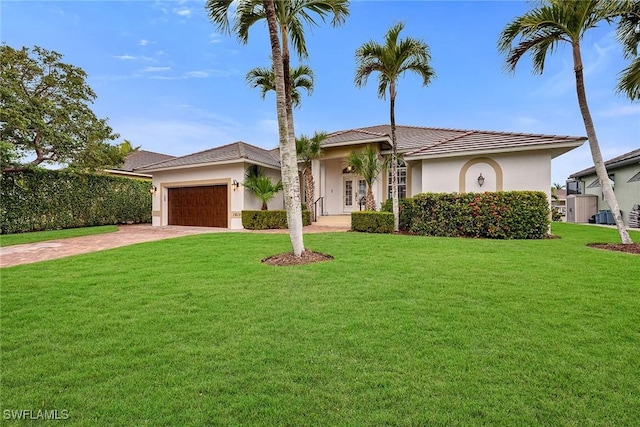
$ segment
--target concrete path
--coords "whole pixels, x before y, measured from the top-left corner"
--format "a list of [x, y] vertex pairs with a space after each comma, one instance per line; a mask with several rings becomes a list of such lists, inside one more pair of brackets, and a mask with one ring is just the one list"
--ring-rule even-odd
[[[222, 228], [168, 226], [164, 227], [152, 227], [148, 224], [119, 226], [118, 232], [87, 236], [61, 239], [35, 243], [0, 247], [0, 268], [32, 263], [113, 248], [144, 242], [160, 240], [197, 234], [227, 232], [270, 233], [288, 233], [288, 230], [269, 230], [257, 231], [220, 229]], [[336, 232], [347, 231], [347, 227], [335, 227], [313, 225], [304, 227], [304, 233]]]

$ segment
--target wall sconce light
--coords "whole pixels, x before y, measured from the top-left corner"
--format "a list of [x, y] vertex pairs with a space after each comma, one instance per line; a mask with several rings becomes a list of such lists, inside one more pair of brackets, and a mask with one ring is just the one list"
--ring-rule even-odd
[[239, 188], [240, 184], [236, 179], [233, 179], [232, 183], [233, 191], [235, 191]]
[[478, 176], [477, 181], [481, 188], [485, 181], [485, 179], [482, 175], [482, 173], [480, 173], [479, 178]]
[[157, 191], [157, 187], [155, 185], [151, 185], [153, 186], [149, 189], [149, 191], [151, 194], [155, 194]]

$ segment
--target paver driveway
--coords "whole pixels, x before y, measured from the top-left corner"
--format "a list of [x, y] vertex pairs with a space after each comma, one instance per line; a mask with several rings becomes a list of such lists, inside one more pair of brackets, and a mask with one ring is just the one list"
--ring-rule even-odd
[[[199, 227], [180, 227], [176, 226], [158, 227], [153, 227], [148, 224], [119, 226], [118, 232], [87, 236], [46, 241], [42, 242], [0, 247], [0, 268], [54, 259], [139, 243], [197, 234], [221, 232], [287, 233], [289, 230], [267, 230], [261, 231], [233, 230], [217, 228]], [[347, 231], [346, 227], [335, 227], [312, 225], [304, 228], [304, 233]]]

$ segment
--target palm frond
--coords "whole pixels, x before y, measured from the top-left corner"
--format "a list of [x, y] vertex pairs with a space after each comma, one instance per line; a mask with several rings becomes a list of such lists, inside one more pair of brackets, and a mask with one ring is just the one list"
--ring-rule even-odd
[[636, 57], [634, 61], [619, 74], [619, 82], [616, 88], [617, 92], [623, 93], [631, 99], [635, 101], [640, 100], [640, 57]]

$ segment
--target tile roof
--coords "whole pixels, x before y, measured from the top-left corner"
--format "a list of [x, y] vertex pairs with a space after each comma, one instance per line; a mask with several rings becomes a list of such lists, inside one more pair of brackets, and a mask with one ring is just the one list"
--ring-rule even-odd
[[[574, 143], [578, 145], [582, 144], [586, 139], [585, 137], [547, 135], [473, 130], [419, 127], [413, 126], [396, 126], [396, 136], [399, 151], [405, 153], [405, 158], [424, 156], [437, 156], [479, 151], [514, 149], [524, 149], [536, 146], [563, 143]], [[382, 141], [390, 141], [390, 124], [342, 131], [329, 134], [323, 145], [331, 145], [368, 139], [369, 140], [376, 136]]]
[[[634, 150], [604, 162], [608, 171], [630, 164], [636, 163], [640, 163], [640, 148]], [[584, 176], [589, 175], [595, 174], [595, 166], [579, 171], [569, 176], [572, 178], [576, 178]]]
[[160, 153], [143, 150], [137, 150], [127, 155], [124, 162], [123, 166], [117, 169], [122, 171], [133, 172], [133, 170], [139, 168], [163, 161], [175, 158], [175, 156], [168, 155]]
[[280, 166], [276, 151], [274, 155], [274, 150], [268, 150], [240, 141], [229, 144], [176, 158], [137, 169], [142, 172], [147, 171], [159, 170], [178, 167], [223, 162], [243, 159], [279, 168]]

